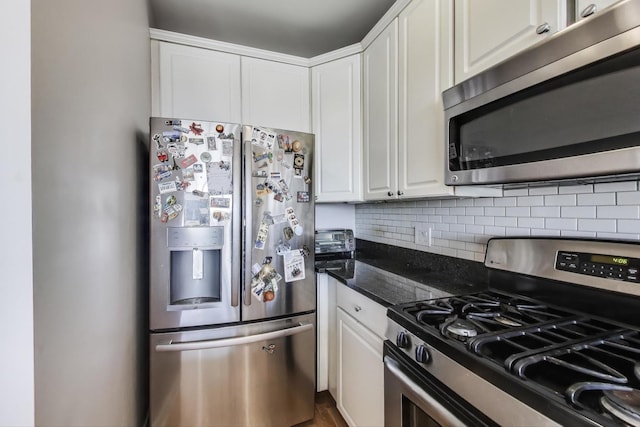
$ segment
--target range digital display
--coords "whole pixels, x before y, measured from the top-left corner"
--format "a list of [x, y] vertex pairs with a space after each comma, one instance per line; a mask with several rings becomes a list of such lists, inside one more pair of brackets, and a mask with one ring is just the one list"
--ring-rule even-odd
[[629, 259], [624, 257], [611, 256], [601, 255], [591, 255], [590, 261], [596, 263], [601, 263], [613, 265], [625, 266], [629, 265]]

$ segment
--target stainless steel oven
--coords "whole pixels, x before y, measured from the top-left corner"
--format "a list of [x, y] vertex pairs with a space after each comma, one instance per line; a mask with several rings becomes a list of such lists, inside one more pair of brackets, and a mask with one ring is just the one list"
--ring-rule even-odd
[[571, 26], [537, 45], [443, 92], [447, 149], [445, 181], [448, 185], [493, 184], [511, 184], [568, 180], [617, 180], [635, 178], [640, 175], [640, 97], [640, 0], [624, 0], [604, 11]]
[[640, 244], [632, 242], [528, 237], [524, 238], [493, 238], [488, 243], [485, 265], [488, 269], [489, 287], [485, 291], [389, 306], [384, 354], [385, 372], [385, 426], [390, 427], [488, 425], [533, 426], [640, 426], [640, 255]]
[[411, 367], [410, 363], [387, 342], [384, 349], [385, 417], [385, 427], [424, 427], [447, 426], [484, 426], [497, 425], [470, 405], [463, 401], [453, 392], [436, 379]]

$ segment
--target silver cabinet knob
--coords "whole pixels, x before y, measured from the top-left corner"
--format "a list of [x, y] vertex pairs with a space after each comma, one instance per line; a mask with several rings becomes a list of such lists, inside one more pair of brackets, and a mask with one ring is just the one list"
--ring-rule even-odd
[[357, 312], [359, 312], [363, 309], [359, 306], [355, 305], [354, 308], [354, 310]]
[[398, 195], [401, 196], [404, 194], [403, 191], [398, 191]]
[[394, 193], [390, 191], [387, 193], [389, 197], [391, 197], [395, 194]]
[[537, 27], [536, 29], [536, 33], [539, 34], [543, 34], [549, 32], [551, 29], [551, 25], [545, 22]]
[[591, 4], [584, 8], [580, 14], [581, 18], [585, 18], [597, 12], [597, 5], [593, 4]]

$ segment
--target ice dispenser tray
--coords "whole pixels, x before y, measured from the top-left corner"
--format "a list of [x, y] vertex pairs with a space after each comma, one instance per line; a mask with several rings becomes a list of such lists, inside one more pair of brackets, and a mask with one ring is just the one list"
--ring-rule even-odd
[[195, 227], [191, 228], [167, 228], [167, 243], [170, 253], [170, 305], [187, 305], [217, 302], [221, 300], [221, 253], [224, 243], [224, 227]]

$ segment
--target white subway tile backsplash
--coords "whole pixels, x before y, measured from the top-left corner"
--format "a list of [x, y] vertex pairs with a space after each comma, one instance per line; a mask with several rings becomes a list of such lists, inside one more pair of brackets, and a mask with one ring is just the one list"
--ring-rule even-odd
[[536, 207], [531, 207], [531, 211], [530, 213], [532, 217], [560, 217], [560, 207], [555, 206], [553, 207], [550, 206], [546, 207]]
[[617, 194], [617, 205], [640, 205], [640, 190], [635, 192], [621, 192]]
[[561, 217], [568, 218], [596, 218], [596, 206], [589, 206], [587, 207], [561, 207]]
[[[432, 199], [379, 204], [373, 203], [356, 205], [356, 236], [362, 239], [483, 262], [487, 241], [494, 236], [548, 236], [581, 237], [640, 241], [640, 189], [637, 181], [600, 184], [537, 187], [504, 190], [504, 198]], [[415, 245], [414, 236], [416, 223], [432, 229], [432, 246]]]
[[588, 184], [586, 185], [569, 185], [565, 186], [563, 185], [558, 187], [558, 194], [572, 194], [589, 193], [593, 193], [593, 184]]
[[517, 205], [520, 206], [543, 206], [544, 204], [544, 197], [542, 196], [525, 196], [523, 197], [519, 197], [517, 201]]
[[618, 230], [616, 231], [623, 233], [640, 233], [640, 220], [618, 220]]
[[551, 218], [546, 220], [546, 229], [563, 230], [577, 230], [578, 220], [571, 218]]
[[577, 203], [579, 206], [592, 205], [615, 205], [615, 193], [595, 193], [591, 194], [581, 194], [577, 195]]
[[616, 220], [602, 219], [578, 219], [578, 230], [590, 232], [590, 231], [599, 232], [616, 232]]
[[562, 194], [560, 195], [550, 195], [544, 196], [544, 202], [545, 206], [575, 206], [577, 203], [577, 198], [576, 194]]
[[518, 227], [521, 228], [540, 228], [540, 229], [544, 228], [545, 219], [543, 218], [521, 217], [519, 218], [518, 219]]
[[633, 181], [625, 181], [621, 182], [599, 183], [594, 185], [594, 192], [614, 192], [629, 191], [633, 191], [637, 189], [637, 182]]
[[615, 218], [624, 219], [640, 219], [640, 206], [597, 206], [597, 218]]

